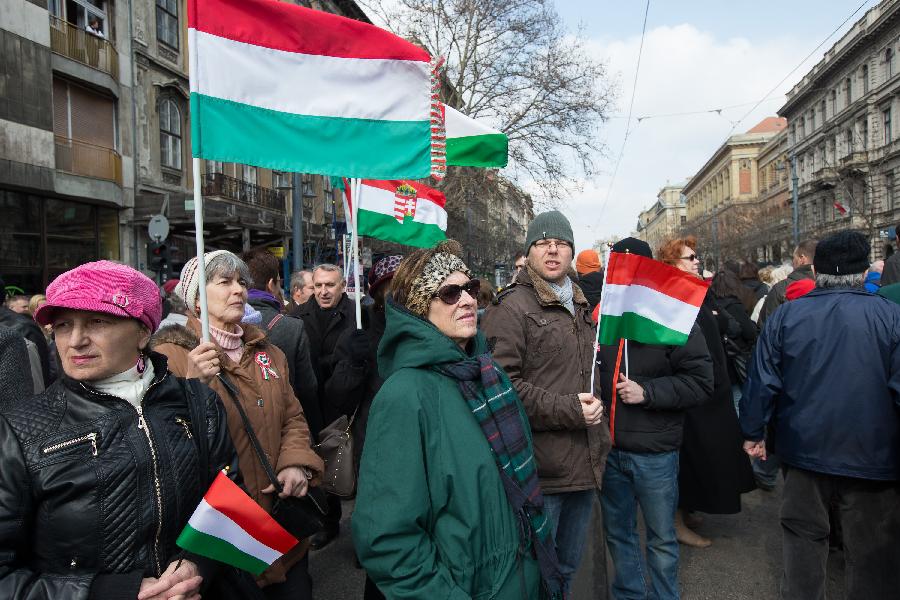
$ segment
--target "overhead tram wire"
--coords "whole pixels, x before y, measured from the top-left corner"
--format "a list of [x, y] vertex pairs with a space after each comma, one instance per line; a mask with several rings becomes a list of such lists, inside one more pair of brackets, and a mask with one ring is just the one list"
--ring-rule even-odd
[[871, 0], [865, 0], [839, 25], [825, 38], [799, 63], [781, 80], [768, 92], [748, 111], [739, 120], [735, 122], [729, 134], [729, 137], [739, 125], [768, 97], [772, 95], [783, 83], [801, 67], [824, 45]]
[[606, 197], [598, 213], [598, 219], [604, 212], [610, 198], [613, 187], [631, 130], [631, 120], [637, 85], [646, 30], [647, 21], [649, 10], [650, 0], [647, 0], [643, 20], [642, 29], [636, 68], [626, 123], [626, 130], [620, 150], [607, 191]]

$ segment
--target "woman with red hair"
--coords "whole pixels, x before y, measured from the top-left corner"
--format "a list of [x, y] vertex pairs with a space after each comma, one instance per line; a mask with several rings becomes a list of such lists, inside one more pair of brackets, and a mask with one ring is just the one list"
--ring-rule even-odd
[[[680, 457], [679, 486], [679, 510], [676, 516], [676, 531], [679, 542], [696, 547], [705, 547], [711, 544], [710, 540], [699, 535], [685, 525], [684, 515], [694, 511], [712, 514], [733, 514], [741, 511], [740, 495], [755, 488], [750, 462], [742, 452], [742, 438], [734, 408], [731, 386], [722, 336], [739, 334], [740, 324], [719, 306], [713, 294], [708, 293], [697, 317], [697, 323], [705, 338], [713, 364], [714, 378], [714, 390], [710, 401], [685, 412], [684, 434]], [[701, 260], [697, 251], [697, 240], [692, 236], [668, 240], [656, 252], [657, 259], [701, 278]]]

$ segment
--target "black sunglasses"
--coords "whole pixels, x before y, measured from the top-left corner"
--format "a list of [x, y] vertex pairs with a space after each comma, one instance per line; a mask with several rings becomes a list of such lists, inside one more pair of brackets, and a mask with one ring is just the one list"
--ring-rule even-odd
[[474, 299], [479, 293], [481, 284], [479, 279], [470, 279], [467, 283], [462, 285], [454, 284], [443, 286], [434, 293], [433, 297], [438, 298], [447, 305], [453, 305], [459, 302], [463, 291], [467, 292]]
[[699, 260], [699, 256], [696, 254], [691, 254], [687, 256], [679, 257], [682, 259], [691, 261], [698, 260]]

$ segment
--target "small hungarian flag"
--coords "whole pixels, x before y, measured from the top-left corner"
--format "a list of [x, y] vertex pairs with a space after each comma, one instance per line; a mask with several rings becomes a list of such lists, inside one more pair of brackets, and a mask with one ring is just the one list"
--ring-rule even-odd
[[845, 215], [849, 211], [847, 211], [846, 207], [843, 206], [842, 203], [836, 200], [833, 204], [835, 208], [839, 211], [841, 215]]
[[[358, 235], [365, 236], [411, 246], [429, 248], [446, 238], [447, 214], [444, 207], [446, 202], [445, 196], [437, 190], [420, 183], [401, 180], [386, 181], [370, 180], [361, 180], [361, 200], [357, 209], [358, 227]], [[356, 199], [352, 198], [350, 191], [351, 185], [345, 185], [346, 196], [351, 208]]]
[[293, 172], [345, 175], [349, 177], [426, 178], [430, 175], [442, 176], [445, 169], [445, 145], [442, 121], [434, 122], [434, 114], [440, 115], [440, 101], [432, 94], [437, 84], [436, 68], [426, 50], [371, 24], [275, 0], [188, 0], [191, 121], [193, 156], [213, 160], [235, 162]]
[[492, 168], [504, 168], [508, 162], [508, 138], [505, 134], [463, 114], [449, 106], [444, 105], [444, 111], [446, 134], [446, 157], [447, 165]]
[[176, 541], [177, 545], [185, 550], [225, 563], [258, 575], [296, 545], [298, 541], [281, 526], [224, 473], [220, 472], [201, 501]]
[[708, 284], [697, 277], [661, 262], [634, 254], [613, 252], [610, 256], [601, 301], [600, 344], [615, 344], [620, 339], [628, 339], [650, 344], [671, 345], [685, 345], [707, 291]]

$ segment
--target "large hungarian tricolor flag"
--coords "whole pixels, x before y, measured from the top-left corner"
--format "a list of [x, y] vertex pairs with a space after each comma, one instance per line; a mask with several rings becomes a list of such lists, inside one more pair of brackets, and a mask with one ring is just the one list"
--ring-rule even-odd
[[258, 575], [297, 544], [298, 540], [290, 534], [221, 471], [196, 509], [175, 543], [183, 549], [236, 567]]
[[661, 262], [634, 254], [613, 252], [610, 256], [600, 306], [601, 319], [599, 340], [601, 344], [614, 344], [620, 339], [628, 339], [650, 344], [673, 345], [685, 345], [707, 291], [708, 284], [697, 277]]
[[274, 0], [188, 0], [192, 147], [194, 157], [248, 164], [287, 171], [378, 178], [424, 178], [444, 171], [444, 145], [442, 121], [432, 117], [440, 114], [440, 102], [431, 98], [436, 81], [429, 53], [410, 42], [367, 23]]
[[508, 139], [505, 134], [463, 114], [449, 106], [444, 105], [444, 111], [446, 134], [446, 155], [447, 165], [489, 168], [504, 168], [508, 162]]
[[[439, 191], [420, 183], [401, 180], [384, 181], [380, 180], [361, 180], [361, 200], [357, 208], [358, 235], [419, 247], [429, 248], [446, 238], [447, 216], [445, 208], [446, 197]], [[351, 186], [347, 184], [344, 189], [352, 212], [352, 203], [357, 201], [350, 193]]]

